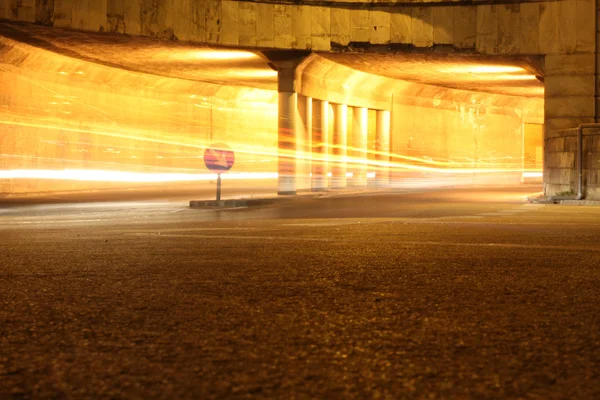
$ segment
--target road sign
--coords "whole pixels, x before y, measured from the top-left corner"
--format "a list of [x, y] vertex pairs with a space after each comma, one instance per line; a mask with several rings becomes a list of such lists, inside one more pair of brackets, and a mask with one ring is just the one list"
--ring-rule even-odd
[[205, 150], [204, 157], [204, 161], [206, 166], [209, 170], [213, 172], [220, 173], [229, 171], [232, 167], [234, 163], [235, 159], [234, 152], [226, 145], [222, 143], [216, 143], [211, 145]]
[[221, 194], [221, 173], [229, 171], [233, 165], [235, 160], [234, 152], [226, 145], [222, 143], [216, 143], [211, 145], [205, 150], [204, 157], [204, 161], [206, 166], [209, 170], [218, 173], [216, 195], [216, 200], [220, 202]]

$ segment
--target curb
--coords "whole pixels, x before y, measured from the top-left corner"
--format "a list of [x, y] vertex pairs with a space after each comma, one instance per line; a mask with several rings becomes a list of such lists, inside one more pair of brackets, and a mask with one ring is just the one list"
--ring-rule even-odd
[[528, 197], [527, 199], [530, 203], [535, 204], [558, 204], [563, 205], [596, 206], [600, 206], [600, 200], [552, 200], [551, 197], [541, 196], [543, 197]]

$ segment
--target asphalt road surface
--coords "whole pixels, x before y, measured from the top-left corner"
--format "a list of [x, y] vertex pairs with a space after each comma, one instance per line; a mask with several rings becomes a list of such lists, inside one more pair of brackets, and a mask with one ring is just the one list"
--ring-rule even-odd
[[335, 193], [316, 198], [305, 196], [264, 206], [226, 210], [190, 209], [183, 199], [18, 206], [14, 204], [0, 208], [0, 399], [82, 398], [241, 399], [247, 398], [398, 399], [410, 398], [487, 399], [599, 399], [600, 390], [600, 207], [529, 204], [525, 199], [537, 187], [365, 193]]

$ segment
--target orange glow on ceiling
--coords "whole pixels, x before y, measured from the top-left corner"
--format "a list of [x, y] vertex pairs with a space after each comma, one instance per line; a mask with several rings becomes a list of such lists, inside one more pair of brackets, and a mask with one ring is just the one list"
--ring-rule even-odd
[[217, 60], [247, 59], [254, 59], [260, 57], [256, 54], [248, 51], [230, 50], [197, 50], [192, 52], [194, 57], [198, 59]]
[[443, 69], [440, 69], [440, 72], [449, 73], [460, 73], [483, 74], [493, 74], [508, 73], [525, 72], [524, 68], [514, 66], [492, 65], [461, 65]]
[[531, 80], [535, 80], [537, 79], [535, 75], [529, 75], [531, 74], [523, 75], [518, 75], [500, 74], [502, 75], [498, 75], [484, 76], [483, 79], [496, 80], [503, 81], [501, 80], [514, 81]]
[[272, 78], [277, 77], [277, 71], [270, 69], [242, 69], [238, 70], [234, 70], [225, 72], [227, 76], [241, 77], [248, 78]]
[[173, 49], [166, 51], [155, 52], [152, 57], [154, 60], [181, 61], [187, 61], [200, 60], [215, 61], [246, 60], [259, 59], [260, 57], [253, 52], [240, 50], [226, 50], [204, 49], [194, 48], [196, 49]]

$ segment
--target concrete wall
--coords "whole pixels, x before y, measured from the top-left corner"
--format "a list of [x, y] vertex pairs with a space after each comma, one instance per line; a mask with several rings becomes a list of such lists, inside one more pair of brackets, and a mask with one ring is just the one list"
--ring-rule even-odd
[[226, 142], [236, 151], [236, 163], [231, 172], [260, 172], [276, 170], [276, 126], [277, 122], [276, 93], [272, 91], [211, 85], [135, 73], [72, 59], [0, 37], [0, 88], [0, 194], [6, 194], [125, 187], [149, 185], [143, 182], [118, 183], [106, 181], [92, 182], [91, 173], [82, 175], [80, 180], [1, 179], [2, 175], [17, 170], [93, 170], [130, 172], [207, 174], [202, 158], [205, 147], [214, 142]]
[[0, 18], [40, 23], [54, 26], [93, 31], [114, 32], [181, 40], [250, 47], [311, 49], [326, 51], [337, 45], [345, 46], [351, 43], [390, 44], [406, 44], [418, 47], [429, 47], [433, 45], [451, 45], [459, 49], [474, 49], [481, 54], [528, 54], [589, 53], [595, 50], [595, 2], [591, 0], [567, 0], [544, 2], [523, 2], [508, 4], [463, 5], [458, 1], [452, 5], [430, 7], [419, 4], [400, 6], [372, 6], [372, 2], [356, 1], [356, 7], [346, 0], [344, 6], [329, 2], [327, 7], [314, 4], [325, 4], [320, 1], [304, 1], [294, 5], [271, 2], [212, 0], [57, 0], [53, 1], [33, 0], [0, 0]]
[[[576, 194], [578, 187], [577, 152], [577, 128], [555, 132], [546, 139], [545, 182], [545, 193], [549, 196], [560, 194]], [[583, 192], [586, 199], [600, 199], [600, 129], [584, 129], [583, 136]]]
[[[392, 120], [391, 150], [397, 163], [416, 164], [433, 170], [424, 170], [420, 173], [443, 177], [447, 175], [459, 179], [464, 183], [470, 179], [479, 184], [520, 183], [523, 169], [523, 125], [528, 122], [541, 122], [543, 117], [533, 101], [526, 109], [523, 105], [500, 105], [498, 100], [478, 93], [443, 89], [432, 97], [394, 96]], [[395, 177], [419, 175], [417, 170], [397, 168], [398, 172]], [[538, 106], [543, 102], [539, 99]], [[415, 158], [422, 162], [415, 162]]]

